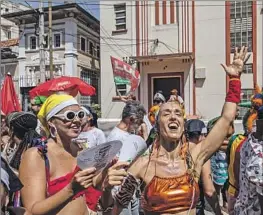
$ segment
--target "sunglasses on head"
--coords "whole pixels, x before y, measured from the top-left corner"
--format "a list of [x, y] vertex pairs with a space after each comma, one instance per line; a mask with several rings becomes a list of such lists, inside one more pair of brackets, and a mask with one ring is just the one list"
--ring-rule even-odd
[[55, 117], [61, 118], [67, 120], [67, 121], [71, 121], [75, 119], [77, 117], [79, 118], [77, 119], [82, 119], [86, 117], [86, 113], [82, 110], [81, 110], [77, 112], [71, 111], [67, 111], [62, 114], [56, 114]]

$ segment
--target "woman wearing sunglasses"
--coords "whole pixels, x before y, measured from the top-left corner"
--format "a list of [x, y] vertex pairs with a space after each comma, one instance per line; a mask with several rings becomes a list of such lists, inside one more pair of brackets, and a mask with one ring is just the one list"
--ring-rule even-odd
[[77, 163], [76, 158], [76, 152], [71, 149], [72, 139], [77, 137], [80, 134], [82, 121], [86, 116], [85, 112], [81, 109], [76, 100], [71, 95], [51, 95], [45, 102], [38, 113], [38, 117], [49, 136], [48, 141], [39, 140], [39, 147], [32, 148], [26, 151], [22, 159], [19, 172], [20, 178], [24, 186], [21, 192], [22, 201], [26, 209], [33, 214], [58, 214], [62, 215], [73, 214], [83, 215], [92, 212], [96, 209], [96, 204], [100, 195], [90, 194], [89, 188], [93, 185], [95, 168], [80, 170], [76, 167]]

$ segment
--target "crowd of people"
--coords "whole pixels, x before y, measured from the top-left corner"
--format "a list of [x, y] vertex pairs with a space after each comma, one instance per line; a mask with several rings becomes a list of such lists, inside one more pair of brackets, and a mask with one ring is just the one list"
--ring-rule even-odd
[[[238, 104], [240, 103], [241, 85], [240, 77], [246, 60], [247, 48], [243, 47], [239, 50], [236, 48], [232, 65], [222, 66], [229, 78], [229, 88], [220, 116], [209, 121], [207, 125], [200, 119], [187, 119], [184, 107], [184, 102], [175, 88], [167, 99], [160, 90], [154, 96], [153, 106], [147, 112], [144, 107], [134, 96], [122, 97], [121, 101], [125, 102], [120, 121], [107, 136], [98, 127], [98, 116], [90, 106], [80, 106], [76, 99], [66, 93], [55, 93], [49, 97], [37, 96], [31, 100], [31, 106], [32, 112], [13, 112], [6, 115], [1, 111], [1, 207], [3, 214], [16, 214], [31, 215], [58, 214], [62, 215], [73, 214], [120, 214], [124, 215], [155, 214], [202, 215], [208, 211], [213, 214], [220, 215], [224, 212], [235, 215], [261, 215], [263, 211], [263, 96], [262, 92], [256, 92], [252, 99], [252, 105], [243, 121], [244, 127], [244, 134], [235, 134], [234, 121], [238, 115]], [[118, 161], [118, 155], [101, 171], [96, 171], [95, 167], [80, 169], [77, 164], [78, 154], [84, 150], [112, 141], [119, 141], [124, 142], [131, 135], [140, 135], [146, 143], [148, 148], [131, 162]]]

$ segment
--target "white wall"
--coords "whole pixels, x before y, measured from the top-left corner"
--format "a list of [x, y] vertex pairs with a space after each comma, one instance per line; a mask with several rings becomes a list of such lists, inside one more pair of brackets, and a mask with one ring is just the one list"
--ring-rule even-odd
[[[11, 38], [17, 38], [19, 35], [19, 30], [17, 26], [12, 22], [5, 19], [1, 17], [1, 26], [2, 24], [1, 33], [1, 41], [4, 41], [8, 39], [8, 35], [7, 32], [10, 31], [11, 31]], [[2, 1], [1, 6], [1, 13], [2, 15], [8, 13], [16, 12], [29, 9], [26, 6], [8, 1]]]
[[206, 68], [206, 79], [203, 81], [197, 81], [196, 92], [196, 106], [197, 108], [196, 113], [201, 116], [205, 119], [210, 119], [220, 114], [224, 101], [226, 93], [226, 78], [224, 70], [221, 68], [220, 63], [225, 63], [225, 6], [218, 7], [220, 6], [201, 6], [204, 5], [225, 5], [221, 3], [210, 1], [195, 1], [196, 6], [195, 11], [196, 15], [195, 20], [196, 42], [196, 69], [201, 68]]
[[[116, 91], [113, 77], [112, 64], [111, 66], [110, 55], [121, 60], [124, 57], [135, 56], [135, 38], [136, 33], [135, 18], [135, 6], [131, 7], [132, 6], [126, 7], [126, 17], [127, 33], [121, 33], [117, 35], [116, 33], [113, 37], [111, 32], [115, 30], [115, 17], [113, 4], [117, 4], [122, 3], [122, 1], [100, 1], [100, 16], [101, 28], [100, 32], [101, 40], [101, 93], [102, 102], [101, 100], [102, 114], [102, 118], [120, 118], [122, 110], [124, 104], [121, 102], [112, 102], [112, 97], [116, 95]], [[118, 40], [114, 40], [108, 39], [109, 37], [122, 38]], [[112, 4], [112, 7], [107, 6], [103, 6], [103, 3], [107, 5]], [[135, 4], [135, 2], [125, 2], [128, 4]], [[127, 38], [129, 40], [123, 40], [123, 38]]]
[[[226, 46], [225, 33], [225, 6], [224, 2], [212, 1], [195, 1], [195, 34], [196, 54], [195, 58], [196, 64], [196, 69], [205, 68], [206, 72], [206, 79], [197, 79], [196, 88], [196, 114], [201, 116], [205, 119], [210, 119], [220, 114], [225, 100], [226, 92], [226, 75], [220, 64], [226, 62], [225, 50]], [[135, 46], [121, 46], [130, 42], [135, 44], [136, 19], [135, 15], [136, 7], [127, 7], [127, 25], [128, 33], [115, 36], [111, 34], [115, 27], [115, 16], [113, 7], [105, 7], [101, 6], [101, 13], [100, 17], [101, 25], [101, 37], [126, 38], [130, 40], [118, 40], [117, 42], [121, 47], [116, 46], [112, 40], [107, 40], [101, 39], [101, 54], [102, 107], [103, 117], [112, 118], [119, 118], [123, 105], [120, 103], [112, 103], [111, 100], [115, 93], [115, 88], [110, 60], [110, 55], [121, 59], [129, 55], [135, 56]], [[154, 6], [149, 7], [149, 40], [154, 39], [158, 39], [176, 50], [182, 51], [178, 42], [182, 41], [181, 35], [181, 31], [176, 24], [155, 26]], [[141, 93], [140, 97], [143, 104], [148, 108], [148, 74], [151, 73], [163, 72], [162, 68], [165, 62], [154, 63], [150, 62], [150, 66], [144, 66], [140, 68], [141, 76]], [[258, 83], [261, 87], [263, 83], [263, 77], [262, 52], [263, 48], [262, 37], [262, 23], [263, 18], [260, 14], [261, 6], [258, 6], [257, 17], [257, 29], [258, 33], [257, 42], [257, 65]], [[185, 70], [185, 86], [184, 93], [187, 113], [192, 114], [193, 101], [192, 86], [192, 68]], [[242, 77], [242, 88], [245, 89], [253, 88], [253, 78], [252, 74], [244, 74]], [[157, 54], [171, 54], [171, 52], [160, 42], [155, 52]], [[191, 15], [191, 5], [189, 2], [190, 7], [189, 14], [190, 37], [189, 43], [190, 51], [192, 46]], [[111, 4], [120, 3], [126, 1], [103, 1], [100, 3]], [[171, 72], [177, 71], [178, 64], [172, 69], [167, 69]], [[179, 6], [179, 17], [181, 17], [181, 11]], [[162, 18], [161, 9], [160, 10], [160, 19]], [[149, 0], [150, 5], [155, 3]], [[252, 62], [253, 54], [249, 61]], [[151, 47], [152, 43], [151, 41], [148, 46]], [[106, 35], [104, 29], [108, 32]], [[131, 1], [126, 4], [131, 4]], [[178, 36], [178, 31], [179, 29], [179, 39]]]

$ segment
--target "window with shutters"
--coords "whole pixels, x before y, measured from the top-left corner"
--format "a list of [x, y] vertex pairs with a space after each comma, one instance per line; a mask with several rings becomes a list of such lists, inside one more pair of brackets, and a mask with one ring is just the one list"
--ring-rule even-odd
[[54, 47], [57, 48], [61, 47], [61, 34], [59, 33], [55, 33], [54, 35], [54, 39], [53, 44], [54, 42]]
[[101, 46], [97, 45], [96, 52], [96, 57], [99, 58], [100, 58], [100, 47]]
[[252, 63], [248, 64], [249, 63], [245, 64], [243, 68], [243, 72], [241, 73], [248, 74], [254, 73], [253, 72], [252, 68], [253, 69], [252, 65], [254, 65]]
[[29, 43], [30, 45], [29, 46], [31, 50], [36, 50], [37, 48], [37, 37], [35, 36], [30, 36], [29, 39]]
[[115, 23], [116, 29], [116, 31], [125, 30], [126, 30], [126, 4], [116, 4], [118, 5], [114, 5], [115, 19], [116, 25]]
[[11, 30], [10, 29], [7, 33], [7, 38], [10, 39], [12, 38]]
[[86, 38], [85, 38], [81, 36], [80, 39], [80, 50], [84, 52], [86, 52]]
[[89, 51], [88, 51], [90, 55], [92, 55], [93, 57], [94, 53], [94, 43], [91, 41], [89, 41]]
[[230, 22], [230, 28], [231, 48], [231, 52], [233, 53], [236, 47], [248, 46], [248, 51], [252, 52], [252, 1], [231, 1]]
[[[96, 89], [96, 92], [100, 92], [99, 91], [99, 84], [100, 76], [99, 72], [94, 71], [86, 69], [83, 69], [81, 72], [81, 79], [91, 85]], [[98, 104], [99, 102], [99, 98], [98, 93], [95, 94], [97, 95], [91, 96], [81, 96], [80, 99], [80, 104], [83, 105], [89, 105], [89, 106], [93, 104]]]

